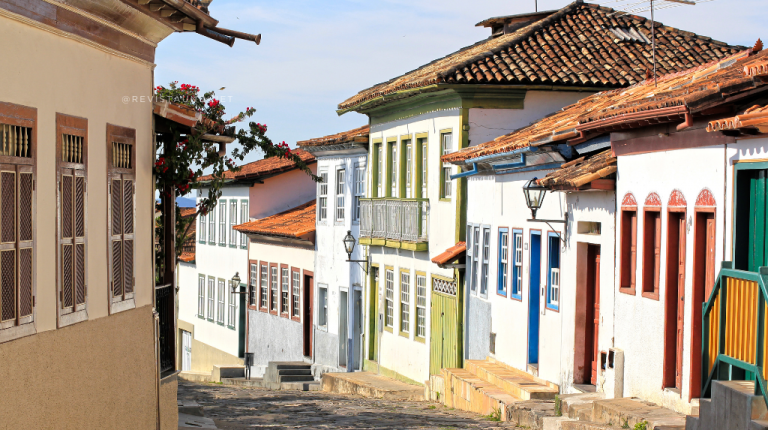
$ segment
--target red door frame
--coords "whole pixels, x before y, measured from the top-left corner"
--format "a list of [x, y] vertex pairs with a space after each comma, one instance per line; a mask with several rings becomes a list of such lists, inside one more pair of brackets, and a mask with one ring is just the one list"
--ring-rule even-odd
[[701, 392], [702, 316], [702, 305], [714, 286], [715, 272], [715, 262], [716, 216], [714, 207], [695, 207], [694, 212], [693, 275], [691, 325], [692, 329], [690, 361], [691, 365], [689, 402], [694, 396], [699, 397]]
[[310, 271], [304, 270], [303, 273], [304, 281], [303, 285], [304, 289], [303, 293], [304, 311], [302, 316], [303, 320], [303, 352], [305, 357], [312, 357], [313, 349], [313, 333], [314, 285], [314, 273]]
[[685, 207], [674, 207], [670, 206], [668, 210], [666, 263], [665, 292], [665, 327], [663, 381], [663, 388], [675, 388], [682, 390], [684, 318], [685, 275], [686, 255], [686, 233], [687, 227]]

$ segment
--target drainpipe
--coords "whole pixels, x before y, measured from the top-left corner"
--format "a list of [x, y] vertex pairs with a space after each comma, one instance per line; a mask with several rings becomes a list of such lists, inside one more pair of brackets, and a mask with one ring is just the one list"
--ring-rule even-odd
[[689, 109], [686, 109], [685, 114], [685, 121], [677, 126], [676, 129], [679, 132], [691, 127], [693, 124], [693, 119], [692, 114], [691, 114]]
[[478, 173], [477, 163], [472, 163], [472, 167], [473, 166], [471, 170], [455, 174], [450, 176], [451, 181], [452, 180], [467, 177], [472, 176]]
[[495, 171], [514, 168], [523, 167], [526, 165], [526, 154], [521, 154], [521, 161], [517, 162], [494, 165], [493, 166], [493, 170]]

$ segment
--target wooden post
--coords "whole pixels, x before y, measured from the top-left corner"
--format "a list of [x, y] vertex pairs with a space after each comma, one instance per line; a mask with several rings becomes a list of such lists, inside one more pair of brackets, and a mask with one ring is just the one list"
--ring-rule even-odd
[[[164, 251], [163, 284], [171, 284], [174, 292], [175, 290], [175, 267], [176, 263], [175, 246], [175, 190], [171, 184], [166, 184], [162, 190], [161, 199], [162, 222], [163, 224]], [[170, 161], [175, 156], [176, 148], [175, 142], [170, 142], [171, 136], [166, 135], [164, 146], [164, 157]]]

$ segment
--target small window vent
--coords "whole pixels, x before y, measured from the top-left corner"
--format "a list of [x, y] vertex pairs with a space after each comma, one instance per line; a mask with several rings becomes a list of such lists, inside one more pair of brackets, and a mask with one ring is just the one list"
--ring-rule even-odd
[[651, 40], [646, 36], [642, 33], [638, 31], [634, 28], [618, 27], [612, 27], [607, 29], [620, 41], [625, 42], [635, 42], [651, 44]]
[[31, 158], [31, 149], [32, 129], [28, 127], [19, 126], [4, 124], [0, 124], [0, 155], [7, 156], [27, 158]]
[[115, 168], [132, 169], [132, 153], [133, 145], [124, 143], [113, 142], [112, 161], [112, 166]]
[[62, 160], [63, 162], [83, 164], [83, 157], [84, 137], [78, 136], [63, 134], [62, 137]]

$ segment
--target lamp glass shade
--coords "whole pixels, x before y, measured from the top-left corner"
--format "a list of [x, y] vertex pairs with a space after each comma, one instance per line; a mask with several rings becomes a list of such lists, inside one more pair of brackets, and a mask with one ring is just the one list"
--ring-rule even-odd
[[241, 278], [239, 276], [239, 272], [236, 272], [236, 273], [232, 279], [231, 279], [233, 286], [233, 290], [239, 287], [240, 285]]
[[352, 254], [356, 245], [356, 239], [352, 236], [351, 231], [349, 231], [343, 240], [345, 250], [349, 256], [350, 255]]
[[544, 187], [537, 184], [537, 177], [527, 182], [523, 189], [525, 195], [526, 203], [529, 209], [534, 211], [539, 209], [543, 202], [547, 190], [548, 189]]

